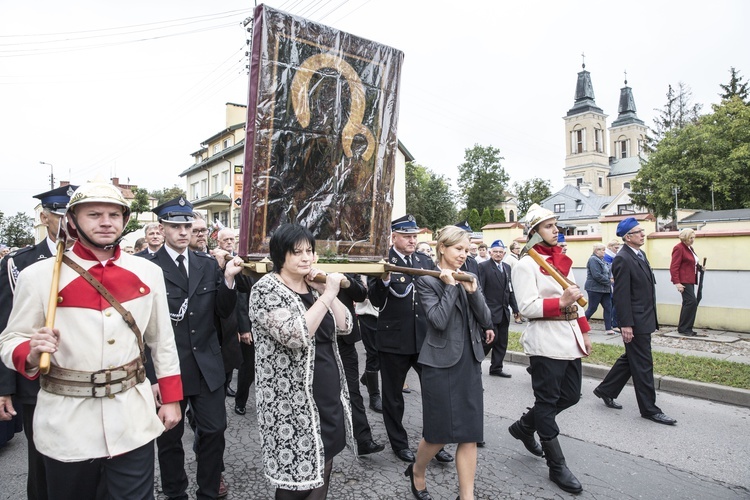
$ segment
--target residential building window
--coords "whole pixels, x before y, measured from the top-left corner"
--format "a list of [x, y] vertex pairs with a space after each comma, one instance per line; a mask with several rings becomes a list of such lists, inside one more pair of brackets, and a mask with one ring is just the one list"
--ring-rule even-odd
[[241, 227], [240, 224], [240, 218], [241, 210], [240, 210], [236, 208], [232, 211], [232, 227], [237, 228]]
[[229, 175], [229, 170], [226, 170], [221, 173], [221, 183], [222, 189], [227, 186], [230, 186]]
[[624, 182], [623, 187], [626, 189], [630, 189], [631, 185], [631, 183], [629, 182]]
[[190, 196], [192, 200], [196, 200], [200, 197], [199, 192], [199, 185], [196, 181], [196, 183], [192, 183], [190, 189]]
[[596, 127], [595, 132], [595, 144], [596, 152], [602, 153], [603, 151], [603, 130]]
[[219, 184], [219, 176], [220, 175], [216, 174], [212, 176], [212, 180], [213, 188], [212, 194], [218, 193], [222, 190], [220, 185]]
[[629, 140], [625, 139], [625, 140], [618, 141], [618, 148], [619, 158], [626, 158], [630, 156], [629, 151]]
[[588, 233], [588, 231], [584, 229], [585, 230], [576, 230], [576, 235], [587, 235]]
[[218, 143], [213, 146], [213, 154], [217, 154], [220, 150], [220, 144]]
[[583, 178], [577, 178], [576, 180], [576, 184], [580, 189], [580, 187], [583, 183]]
[[221, 211], [219, 215], [219, 219], [221, 223], [222, 224], [226, 227], [228, 227], [229, 223], [229, 212], [227, 211]]
[[223, 149], [227, 149], [229, 147], [233, 145], [233, 143], [232, 138], [226, 138], [228, 139], [224, 139], [222, 143], [223, 147]]
[[582, 211], [583, 205], [579, 200], [576, 205], [576, 211], [578, 212]]
[[561, 204], [555, 204], [554, 207], [554, 212], [557, 213], [561, 213], [565, 212], [565, 204], [563, 203], [559, 203]]
[[202, 179], [200, 182], [200, 197], [204, 197], [208, 196], [208, 183], [207, 179]]
[[586, 148], [585, 141], [585, 129], [579, 129], [571, 131], [571, 150], [572, 154], [577, 154], [585, 152]]

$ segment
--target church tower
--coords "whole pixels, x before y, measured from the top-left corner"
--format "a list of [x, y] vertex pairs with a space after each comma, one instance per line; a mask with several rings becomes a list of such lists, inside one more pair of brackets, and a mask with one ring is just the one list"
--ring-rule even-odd
[[590, 74], [585, 68], [584, 62], [582, 71], [578, 73], [574, 104], [565, 117], [566, 146], [565, 173], [564, 180], [565, 184], [574, 186], [583, 192], [592, 192], [599, 195], [609, 195], [609, 188], [607, 179], [610, 172], [609, 157], [607, 153], [606, 120], [607, 116], [595, 103], [594, 92]]
[[625, 188], [630, 188], [630, 180], [635, 177], [640, 167], [641, 159], [644, 155], [643, 147], [648, 129], [642, 120], [638, 118], [632, 90], [627, 84], [627, 75], [622, 89], [621, 87], [618, 111], [618, 116], [609, 129], [612, 155], [609, 190], [613, 195]]

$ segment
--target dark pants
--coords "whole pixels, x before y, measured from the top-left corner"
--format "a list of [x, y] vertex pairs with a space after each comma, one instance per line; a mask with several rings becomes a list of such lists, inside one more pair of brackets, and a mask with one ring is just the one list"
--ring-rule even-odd
[[529, 412], [521, 418], [523, 424], [537, 431], [541, 440], [547, 441], [555, 438], [559, 433], [559, 428], [556, 423], [556, 415], [566, 409], [574, 405], [579, 401], [582, 379], [581, 360], [560, 360], [539, 356], [530, 356], [530, 365], [535, 403]]
[[684, 290], [682, 293], [682, 307], [680, 312], [678, 328], [678, 333], [688, 333], [692, 331], [694, 326], [698, 305], [695, 293], [695, 285], [691, 284], [683, 284]]
[[236, 406], [242, 408], [246, 406], [249, 395], [250, 386], [254, 383], [255, 375], [255, 348], [254, 343], [246, 344], [241, 342], [240, 347], [243, 360], [242, 364], [238, 370], [238, 379], [235, 400]]
[[326, 462], [325, 461], [324, 476], [324, 485], [311, 490], [290, 490], [281, 488], [277, 488], [275, 494], [275, 500], [322, 500], [326, 499], [330, 483], [330, 476], [332, 469], [332, 459]]
[[409, 369], [412, 368], [421, 375], [421, 368], [418, 363], [418, 354], [398, 354], [379, 351], [382, 385], [381, 394], [383, 409], [383, 419], [390, 443], [395, 452], [409, 447], [407, 433], [403, 426], [402, 422], [404, 411], [404, 401], [402, 389]]
[[510, 317], [506, 315], [502, 323], [493, 324], [493, 328], [495, 335], [492, 343], [488, 344], [483, 341], [483, 348], [485, 356], [492, 350], [491, 361], [489, 372], [491, 374], [499, 374], [503, 369], [503, 361], [507, 351], [508, 337], [508, 330]]
[[625, 343], [625, 353], [618, 358], [604, 380], [599, 384], [598, 388], [601, 393], [612, 398], [617, 398], [632, 375], [637, 401], [641, 415], [648, 416], [663, 412], [656, 404], [656, 397], [653, 374], [653, 363], [651, 347], [651, 334], [636, 334], [629, 343]]
[[589, 305], [585, 313], [587, 321], [595, 313], [598, 308], [599, 304], [601, 304], [603, 308], [603, 316], [606, 330], [608, 331], [612, 329], [612, 316], [611, 312], [612, 306], [612, 299], [610, 293], [606, 293], [591, 291], [587, 290], [589, 301]]
[[376, 372], [380, 370], [380, 366], [378, 352], [375, 338], [377, 330], [377, 317], [370, 315], [358, 315], [357, 318], [359, 325], [363, 344], [366, 354], [366, 360], [365, 371], [370, 372]]
[[22, 409], [23, 415], [23, 425], [25, 434], [27, 439], [28, 457], [27, 494], [29, 500], [44, 500], [48, 499], [47, 488], [46, 472], [44, 458], [36, 449], [33, 438], [33, 418], [36, 404], [24, 404]]
[[48, 497], [53, 500], [64, 499], [76, 500], [97, 498], [100, 479], [105, 483], [108, 499], [137, 500], [154, 498], [154, 448], [153, 441], [141, 447], [124, 454], [109, 458], [102, 458], [73, 462], [61, 462], [45, 456], [44, 460], [47, 473]]
[[226, 425], [225, 396], [223, 386], [212, 392], [201, 377], [201, 394], [188, 396], [180, 402], [183, 417], [177, 425], [157, 438], [158, 456], [160, 466], [163, 492], [169, 498], [188, 499], [187, 491], [188, 481], [184, 466], [185, 453], [182, 444], [184, 429], [184, 416], [188, 401], [191, 408], [192, 420], [196, 425], [196, 454], [197, 468], [196, 481], [198, 486], [197, 499], [216, 498], [218, 494], [225, 445], [224, 432]]
[[358, 355], [355, 344], [347, 344], [339, 338], [338, 343], [339, 354], [341, 358], [345, 373], [350, 399], [354, 437], [357, 443], [362, 443], [366, 441], [372, 440], [372, 433], [367, 418], [363, 398], [360, 391], [358, 361]]

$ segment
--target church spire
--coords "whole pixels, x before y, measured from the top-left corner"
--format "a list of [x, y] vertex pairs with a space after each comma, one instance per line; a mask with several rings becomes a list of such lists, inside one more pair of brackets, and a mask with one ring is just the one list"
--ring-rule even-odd
[[637, 117], [635, 103], [631, 88], [627, 84], [627, 72], [625, 72], [624, 88], [621, 87], [618, 111], [618, 116], [611, 126], [615, 127], [633, 123], [644, 125], [644, 122]]
[[574, 115], [589, 111], [594, 111], [599, 113], [603, 113], [602, 109], [596, 105], [595, 100], [593, 86], [591, 80], [590, 72], [585, 69], [585, 61], [582, 65], [582, 71], [578, 73], [578, 78], [576, 86], [574, 106], [568, 111], [567, 116]]

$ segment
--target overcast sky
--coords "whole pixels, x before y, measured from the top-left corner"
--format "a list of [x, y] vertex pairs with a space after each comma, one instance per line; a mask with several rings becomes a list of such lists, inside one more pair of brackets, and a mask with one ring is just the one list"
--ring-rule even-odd
[[[465, 150], [477, 144], [499, 147], [512, 183], [537, 176], [551, 181], [554, 190], [562, 187], [565, 145], [563, 117], [572, 106], [576, 80], [585, 53], [586, 69], [591, 72], [597, 103], [609, 116], [608, 125], [615, 119], [625, 69], [641, 119], [651, 126], [655, 108], [663, 107], [668, 84], [686, 83], [706, 112], [718, 100], [719, 84], [728, 82], [731, 65], [750, 81], [750, 2], [741, 0], [590, 2], [474, 0], [455, 2], [429, 0], [271, 0], [269, 5], [399, 49], [405, 53], [400, 96], [399, 138], [419, 163], [455, 181]], [[49, 189], [50, 163], [57, 179], [81, 183], [98, 175], [105, 179], [115, 176], [151, 190], [185, 183], [177, 175], [194, 162], [190, 154], [200, 149], [200, 143], [223, 128], [225, 102], [247, 103], [246, 34], [241, 21], [252, 15], [254, 1], [138, 0], [111, 2], [88, 0], [15, 2], [0, 0], [0, 210], [7, 215], [33, 211], [32, 195]]]

